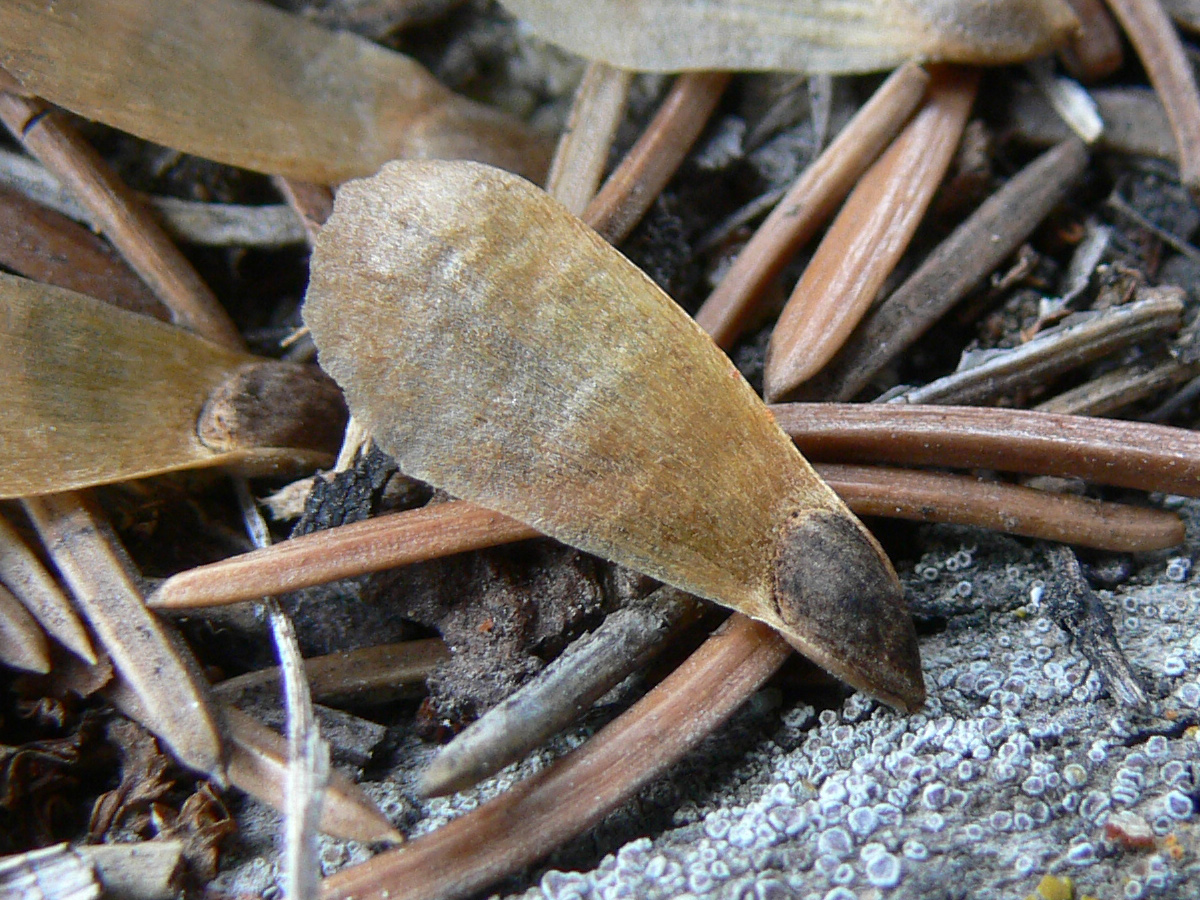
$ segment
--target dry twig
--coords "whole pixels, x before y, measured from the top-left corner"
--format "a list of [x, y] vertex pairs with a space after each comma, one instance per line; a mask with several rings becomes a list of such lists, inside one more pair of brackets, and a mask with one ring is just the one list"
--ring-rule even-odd
[[890, 398], [888, 402], [962, 404], [994, 402], [1021, 390], [1039, 388], [1060, 374], [1152, 337], [1173, 331], [1179, 327], [1183, 305], [1174, 288], [1146, 292], [1147, 298], [1110, 309], [1073, 315], [1058, 327], [1041, 332], [1033, 339], [1013, 349], [987, 354], [983, 360], [923, 386], [910, 389]]
[[[274, 731], [235, 707], [227, 706], [222, 709], [229, 748], [228, 774], [231, 783], [275, 809], [284, 810], [288, 778], [288, 749], [286, 740]], [[327, 785], [319, 823], [320, 831], [346, 839], [367, 842], [401, 843], [404, 838], [380, 812], [377, 805], [354, 782], [337, 772], [332, 772]]]
[[671, 636], [700, 613], [700, 601], [674, 588], [665, 587], [609, 615], [595, 631], [573, 642], [544, 670], [469, 726], [442, 749], [422, 774], [420, 791], [429, 797], [466, 789], [521, 757], [570, 724], [613, 686], [651, 659]]

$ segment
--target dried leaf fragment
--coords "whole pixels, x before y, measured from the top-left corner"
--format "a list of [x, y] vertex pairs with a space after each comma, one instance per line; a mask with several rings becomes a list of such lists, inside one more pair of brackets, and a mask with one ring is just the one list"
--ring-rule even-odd
[[629, 69], [663, 72], [707, 69], [846, 73], [889, 69], [911, 59], [984, 64], [1002, 64], [1038, 57], [1066, 39], [1079, 24], [1065, 0], [886, 0], [843, 0], [834, 4], [823, 0], [658, 0], [597, 0], [584, 4], [568, 4], [546, 0], [503, 0], [503, 4], [544, 38], [582, 56]]
[[324, 366], [344, 388], [353, 414], [406, 473], [526, 523], [548, 535], [770, 623], [806, 655], [852, 684], [905, 709], [921, 705], [923, 692], [916, 639], [894, 573], [877, 543], [805, 462], [725, 355], [656, 285], [556, 202], [523, 180], [476, 163], [390, 163], [377, 177], [345, 185], [315, 247], [305, 314]]

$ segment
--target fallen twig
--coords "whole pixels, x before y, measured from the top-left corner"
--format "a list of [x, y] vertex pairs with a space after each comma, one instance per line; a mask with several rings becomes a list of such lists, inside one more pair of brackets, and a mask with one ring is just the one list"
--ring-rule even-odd
[[1134, 364], [1105, 373], [1079, 386], [1038, 404], [1034, 409], [1041, 411], [1085, 416], [1105, 416], [1110, 415], [1148, 397], [1154, 396], [1186, 381], [1200, 373], [1200, 364], [1168, 359], [1161, 362]]
[[1055, 376], [1107, 355], [1118, 349], [1179, 328], [1182, 304], [1175, 290], [1162, 289], [1157, 296], [1104, 310], [1073, 315], [1058, 327], [1044, 331], [1028, 342], [1012, 349], [988, 354], [984, 360], [920, 387], [910, 389], [890, 398], [888, 402], [964, 404], [993, 402], [1019, 390], [1043, 386]]
[[667, 586], [610, 614], [596, 630], [572, 643], [541, 672], [478, 719], [443, 748], [422, 774], [420, 791], [427, 796], [443, 795], [467, 788], [520, 758], [571, 723], [612, 687], [651, 658], [676, 631], [699, 613], [703, 605], [691, 595]]

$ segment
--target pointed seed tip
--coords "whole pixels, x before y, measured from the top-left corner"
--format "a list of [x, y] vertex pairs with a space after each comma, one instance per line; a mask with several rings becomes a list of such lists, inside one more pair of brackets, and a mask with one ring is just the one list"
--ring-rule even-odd
[[775, 564], [774, 605], [789, 641], [805, 655], [851, 685], [908, 712], [921, 706], [925, 696], [918, 641], [897, 577], [881, 548], [858, 521], [844, 511], [819, 509], [795, 511], [782, 528]]

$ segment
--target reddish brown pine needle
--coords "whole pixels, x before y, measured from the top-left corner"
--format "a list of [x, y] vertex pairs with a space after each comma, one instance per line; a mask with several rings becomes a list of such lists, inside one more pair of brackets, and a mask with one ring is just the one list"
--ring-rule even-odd
[[1165, 108], [1179, 151], [1180, 180], [1195, 194], [1200, 191], [1200, 97], [1194, 72], [1175, 28], [1158, 0], [1108, 0], [1108, 4], [1120, 22], [1139, 56]]
[[235, 602], [291, 591], [359, 574], [538, 536], [536, 530], [499, 514], [464, 502], [451, 502], [320, 531], [222, 561], [182, 572], [166, 580], [146, 601], [153, 607], [182, 608]]
[[907, 464], [986, 468], [1078, 478], [1103, 484], [1200, 497], [1200, 435], [1184, 429], [1126, 421], [1054, 414], [1022, 410], [890, 404], [784, 404], [771, 407], [777, 421], [810, 460], [900, 462]]
[[940, 66], [934, 72], [926, 103], [901, 134], [857, 184], [798, 283], [771, 336], [764, 372], [764, 394], [771, 402], [785, 396], [815, 374], [836, 353], [865, 312], [908, 245], [953, 156], [975, 96], [979, 71]]
[[657, 113], [641, 136], [584, 211], [582, 218], [610, 243], [617, 245], [633, 230], [683, 161], [716, 107], [730, 79], [729, 73], [686, 73], [678, 77]]
[[928, 522], [938, 521], [977, 526], [1014, 534], [1114, 551], [1135, 552], [1163, 549], [1179, 545], [1185, 539], [1183, 522], [1173, 513], [1098, 501], [963, 476], [883, 467], [817, 464], [818, 471], [858, 515], [886, 516]]
[[639, 789], [653, 781], [729, 717], [791, 655], [791, 647], [769, 627], [736, 613], [673, 673], [633, 707], [582, 746], [546, 770], [522, 782], [490, 802], [407, 845], [325, 878], [321, 900], [424, 900], [464, 897], [545, 856], [551, 849], [590, 828]]
[[724, 278], [696, 313], [696, 322], [709, 333], [719, 346], [729, 348], [754, 316], [757, 302], [768, 284], [779, 275], [795, 253], [817, 231], [908, 118], [924, 94], [929, 79], [926, 71], [913, 63], [899, 68], [876, 92], [821, 155], [803, 173], [742, 250]]

